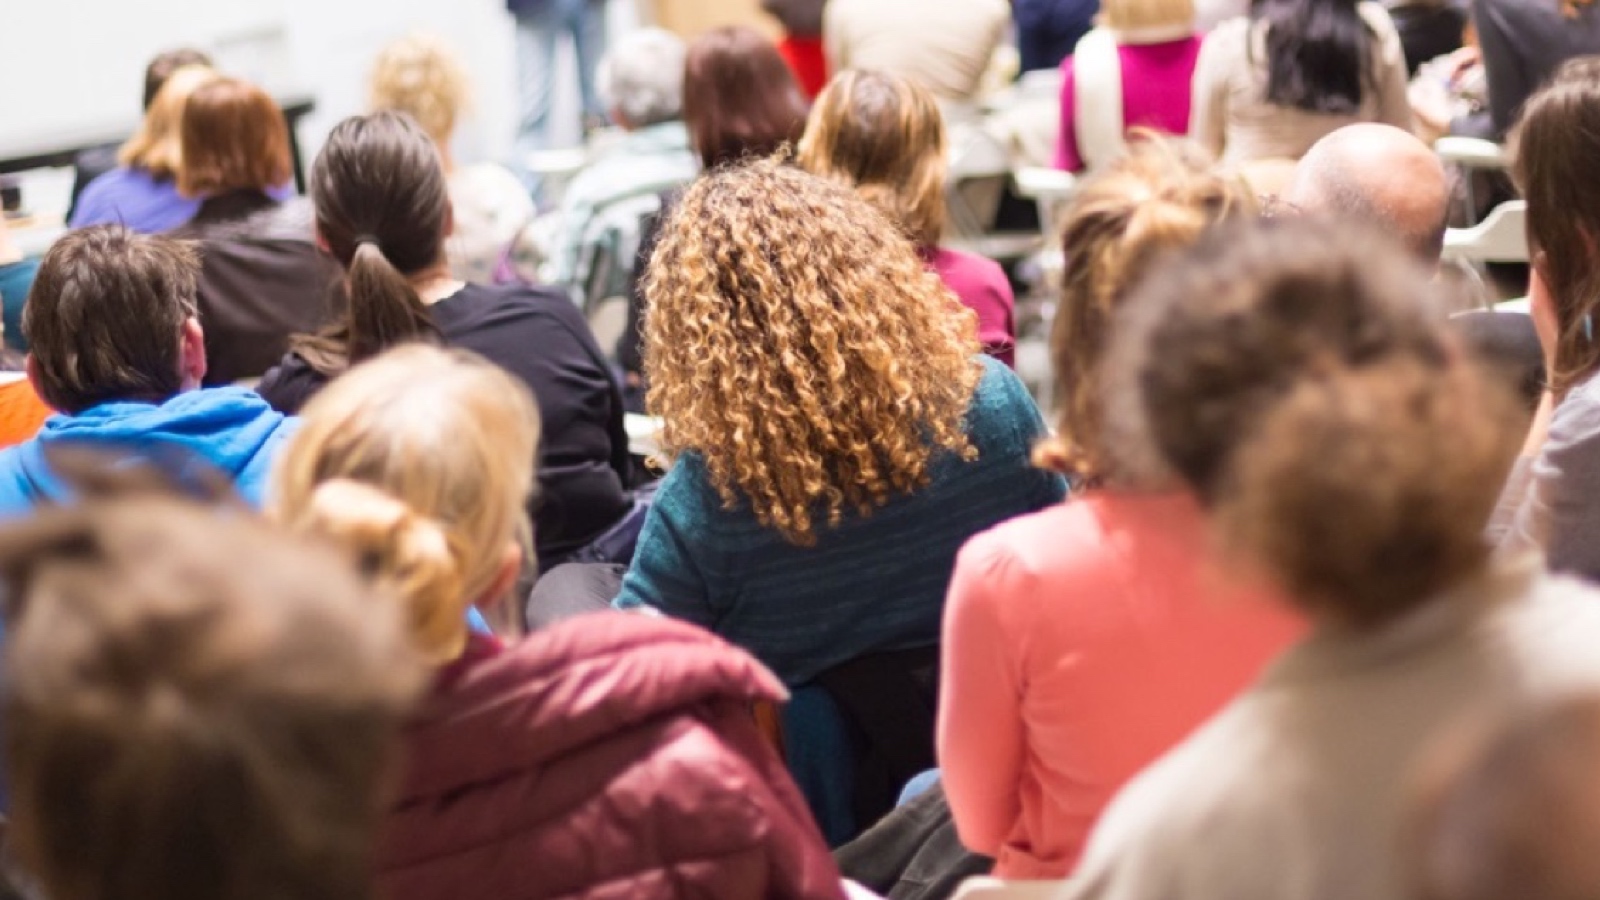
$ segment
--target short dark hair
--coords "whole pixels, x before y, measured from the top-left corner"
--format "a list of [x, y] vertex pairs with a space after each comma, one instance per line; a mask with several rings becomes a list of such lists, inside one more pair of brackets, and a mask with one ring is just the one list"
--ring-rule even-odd
[[359, 900], [372, 896], [372, 856], [401, 729], [426, 673], [392, 607], [375, 599], [353, 568], [325, 551], [289, 538], [236, 507], [217, 508], [160, 496], [141, 495], [54, 508], [0, 531], [0, 560], [10, 608], [4, 691], [6, 769], [14, 792], [10, 833], [21, 867], [58, 900], [122, 897]]
[[35, 384], [45, 402], [70, 415], [112, 400], [165, 401], [181, 391], [180, 348], [182, 327], [197, 311], [198, 255], [189, 244], [161, 236], [140, 235], [120, 225], [100, 225], [69, 232], [54, 244], [42, 261], [23, 312], [22, 329], [31, 346]]
[[276, 101], [257, 86], [241, 79], [223, 76], [196, 89], [185, 103], [181, 128], [181, 166], [178, 176], [178, 189], [187, 196], [213, 195], [243, 189], [264, 190], [284, 184], [292, 174], [292, 160], [287, 123]]
[[743, 25], [711, 29], [690, 43], [685, 70], [683, 116], [695, 149], [707, 169], [745, 157], [767, 156], [802, 137], [809, 109], [808, 101], [775, 45], [757, 30]]
[[146, 67], [144, 83], [143, 108], [148, 110], [159, 92], [173, 73], [182, 68], [195, 65], [199, 66], [212, 67], [213, 62], [210, 56], [202, 51], [194, 48], [184, 47], [165, 51], [154, 57]]

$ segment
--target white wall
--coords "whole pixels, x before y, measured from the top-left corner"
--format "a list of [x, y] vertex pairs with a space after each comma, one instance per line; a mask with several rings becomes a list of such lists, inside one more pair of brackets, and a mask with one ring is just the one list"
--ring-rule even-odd
[[[478, 92], [474, 109], [461, 126], [456, 148], [460, 160], [504, 159], [516, 125], [513, 29], [502, 0], [0, 0], [0, 141], [73, 131], [103, 123], [131, 123], [137, 117], [144, 64], [158, 50], [188, 43], [219, 52], [219, 63], [280, 90], [297, 86], [317, 96], [318, 112], [303, 125], [300, 135], [309, 160], [333, 122], [363, 109], [367, 68], [382, 44], [415, 28], [435, 31], [457, 48]], [[611, 2], [613, 33], [636, 22], [637, 10], [632, 2]], [[556, 115], [575, 118], [575, 91], [569, 84], [557, 99]]]

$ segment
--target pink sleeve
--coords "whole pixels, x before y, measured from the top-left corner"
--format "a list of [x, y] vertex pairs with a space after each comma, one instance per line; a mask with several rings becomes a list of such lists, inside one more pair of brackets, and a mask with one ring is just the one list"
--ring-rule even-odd
[[1061, 64], [1062, 84], [1060, 98], [1060, 134], [1057, 144], [1055, 166], [1058, 170], [1076, 172], [1083, 169], [1083, 164], [1077, 149], [1075, 133], [1075, 95], [1073, 61], [1069, 55]]
[[1003, 621], [1004, 586], [996, 583], [1000, 547], [989, 547], [981, 536], [964, 548], [958, 558], [946, 606], [943, 641], [943, 675], [937, 737], [942, 780], [962, 844], [974, 852], [995, 856], [1013, 828], [1020, 811], [1019, 786], [1024, 760], [1024, 733], [1017, 654], [1020, 641], [1009, 637]]

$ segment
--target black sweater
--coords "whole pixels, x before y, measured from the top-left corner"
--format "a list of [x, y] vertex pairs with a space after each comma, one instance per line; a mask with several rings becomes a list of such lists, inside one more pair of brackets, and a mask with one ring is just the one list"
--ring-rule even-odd
[[[431, 306], [429, 311], [448, 345], [474, 351], [523, 381], [535, 395], [543, 423], [538, 467], [539, 495], [533, 502], [536, 545], [543, 570], [559, 562], [617, 522], [632, 504], [626, 489], [630, 467], [620, 394], [586, 321], [571, 300], [558, 291], [531, 287], [470, 285]], [[329, 380], [292, 352], [259, 383], [258, 392], [277, 410], [292, 415]]]

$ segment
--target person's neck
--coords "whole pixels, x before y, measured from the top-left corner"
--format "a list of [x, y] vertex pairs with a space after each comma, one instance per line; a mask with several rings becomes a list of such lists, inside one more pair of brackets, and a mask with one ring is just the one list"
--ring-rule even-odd
[[409, 279], [411, 285], [424, 304], [430, 306], [457, 293], [465, 286], [464, 282], [452, 276], [446, 260], [441, 260], [428, 268], [417, 273]]

